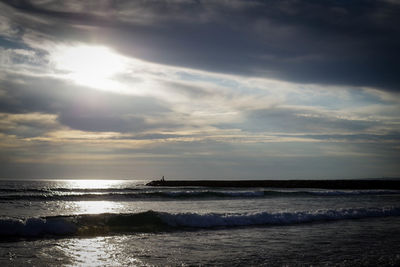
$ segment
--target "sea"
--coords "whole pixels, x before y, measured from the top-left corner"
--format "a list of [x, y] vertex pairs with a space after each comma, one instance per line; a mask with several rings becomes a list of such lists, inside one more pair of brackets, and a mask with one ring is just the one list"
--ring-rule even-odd
[[4, 181], [0, 182], [0, 266], [7, 266], [400, 266], [400, 190], [347, 190], [263, 188], [165, 187], [146, 187], [146, 181], [134, 180], [56, 180]]

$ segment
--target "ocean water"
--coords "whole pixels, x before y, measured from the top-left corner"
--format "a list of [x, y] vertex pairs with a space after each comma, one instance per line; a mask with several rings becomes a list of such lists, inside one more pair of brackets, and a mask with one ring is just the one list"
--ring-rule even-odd
[[146, 181], [64, 180], [44, 181], [0, 181], [0, 264], [4, 266], [306, 266], [400, 266], [400, 192], [393, 190], [343, 190], [244, 188], [165, 187], [161, 188], [145, 186]]

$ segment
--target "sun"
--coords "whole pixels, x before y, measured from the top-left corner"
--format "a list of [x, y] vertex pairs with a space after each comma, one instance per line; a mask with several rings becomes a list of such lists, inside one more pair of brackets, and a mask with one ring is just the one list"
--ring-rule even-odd
[[80, 46], [61, 47], [53, 54], [53, 61], [57, 70], [61, 72], [64, 77], [73, 81], [78, 84], [100, 89], [109, 90], [116, 90], [119, 84], [116, 78], [116, 75], [123, 72], [125, 68], [125, 58], [118, 54], [108, 47], [100, 46], [78, 45]]

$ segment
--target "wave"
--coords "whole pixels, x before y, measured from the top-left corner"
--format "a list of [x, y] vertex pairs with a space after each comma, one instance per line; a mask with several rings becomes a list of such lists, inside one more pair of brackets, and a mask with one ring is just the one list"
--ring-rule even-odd
[[288, 193], [301, 194], [319, 196], [346, 196], [365, 195], [379, 195], [396, 194], [400, 194], [400, 191], [396, 190], [345, 190], [347, 191], [341, 190], [325, 190], [323, 191], [306, 191], [290, 192], [286, 192]]
[[0, 192], [3, 193], [40, 193], [61, 192], [78, 192], [91, 193], [112, 192], [126, 192], [139, 191], [143, 189], [139, 188], [0, 188]]
[[77, 193], [67, 194], [54, 193], [34, 194], [14, 194], [0, 195], [0, 200], [5, 201], [25, 200], [28, 201], [97, 201], [105, 200], [112, 201], [121, 201], [138, 200], [159, 198], [160, 199], [186, 199], [195, 198], [199, 199], [220, 198], [253, 198], [265, 196], [264, 192], [224, 192], [202, 191], [179, 191], [175, 192], [151, 192], [129, 193], [123, 193], [119, 192], [111, 193], [93, 193], [87, 194], [83, 193], [75, 194]]
[[103, 200], [110, 201], [127, 201], [143, 199], [152, 199], [156, 198], [163, 199], [207, 199], [230, 198], [258, 198], [281, 197], [333, 196], [377, 195], [400, 194], [400, 191], [392, 190], [361, 190], [339, 191], [328, 190], [322, 191], [281, 191], [277, 190], [251, 191], [223, 191], [205, 190], [167, 191], [141, 191], [137, 189], [121, 189], [119, 190], [114, 189], [106, 191], [104, 190], [88, 191], [84, 190], [80, 191], [43, 191], [33, 193], [29, 191], [24, 191], [23, 193], [11, 192], [13, 193], [0, 194], [0, 201], [14, 201], [18, 200], [35, 201], [99, 201]]
[[256, 213], [234, 214], [209, 213], [205, 214], [191, 213], [173, 213], [150, 211], [128, 214], [113, 214], [107, 213], [103, 214], [89, 215], [53, 216], [53, 217], [18, 219], [6, 218], [0, 219], [0, 237], [32, 237], [61, 236], [96, 236], [122, 233], [153, 232], [194, 229], [204, 229], [255, 226], [282, 225], [302, 224], [306, 223], [377, 217], [400, 216], [400, 208], [396, 207], [389, 208], [369, 208], [326, 210], [291, 212], [274, 213], [264, 212]]

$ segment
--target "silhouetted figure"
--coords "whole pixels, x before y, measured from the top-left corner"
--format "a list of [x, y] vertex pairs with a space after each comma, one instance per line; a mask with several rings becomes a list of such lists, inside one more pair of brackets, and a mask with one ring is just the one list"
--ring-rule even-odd
[[161, 181], [161, 182], [165, 182], [165, 180], [164, 176], [162, 176]]

